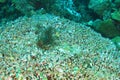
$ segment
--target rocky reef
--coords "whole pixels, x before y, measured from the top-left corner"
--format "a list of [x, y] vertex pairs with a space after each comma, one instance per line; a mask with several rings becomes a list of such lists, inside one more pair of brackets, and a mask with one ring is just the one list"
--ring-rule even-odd
[[[113, 31], [111, 30], [115, 35], [109, 34], [107, 36], [108, 31], [106, 29], [106, 26], [107, 22], [105, 25], [101, 24], [101, 22], [98, 24], [105, 26], [105, 27], [102, 27], [102, 30], [105, 30], [107, 31], [105, 31], [96, 30], [96, 26], [97, 27], [99, 27], [99, 25], [96, 25], [95, 27], [91, 24], [94, 28], [95, 30], [100, 33], [104, 36], [109, 38], [113, 38], [117, 36], [120, 36], [120, 33], [117, 32], [120, 32], [120, 11], [119, 6], [120, 1], [118, 0], [83, 0], [85, 1], [81, 0], [45, 0], [43, 1], [39, 0], [33, 1], [35, 0], [23, 0], [25, 1], [17, 0], [0, 0], [0, 15], [1, 13], [0, 18], [1, 22], [3, 22], [3, 23], [9, 20], [13, 20], [19, 17], [24, 15], [29, 16], [33, 16], [37, 9], [38, 10], [43, 9], [45, 14], [45, 12], [54, 14], [59, 16], [64, 17], [71, 20], [82, 23], [86, 23], [86, 25], [89, 21], [91, 22], [92, 20], [93, 24], [95, 24], [94, 22], [99, 19], [103, 21], [104, 23], [110, 19], [112, 20], [111, 24], [116, 25], [113, 27], [117, 29], [116, 30], [114, 29]], [[111, 26], [110, 28], [108, 27], [109, 31], [111, 29]], [[14, 15], [11, 15], [12, 14]]]

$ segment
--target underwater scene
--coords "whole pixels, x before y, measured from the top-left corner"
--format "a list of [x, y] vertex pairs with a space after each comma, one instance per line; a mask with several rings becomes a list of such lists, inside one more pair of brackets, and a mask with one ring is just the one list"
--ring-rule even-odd
[[120, 0], [0, 0], [0, 80], [120, 80]]

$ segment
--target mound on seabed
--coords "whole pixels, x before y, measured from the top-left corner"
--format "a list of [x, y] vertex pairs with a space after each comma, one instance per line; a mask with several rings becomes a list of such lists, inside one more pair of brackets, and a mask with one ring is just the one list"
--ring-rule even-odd
[[[56, 16], [48, 14], [43, 14], [45, 15], [35, 15], [29, 18], [27, 17], [23, 17], [16, 20], [8, 23], [2, 27], [7, 27], [3, 30], [1, 27], [0, 36], [0, 79], [5, 80], [9, 80], [13, 79], [20, 80], [34, 80], [38, 79], [43, 80], [61, 80], [59, 79], [65, 80], [69, 79], [82, 80], [89, 80], [87, 79], [94, 80], [98, 79], [105, 80], [116, 80], [120, 79], [120, 53], [116, 48], [114, 44], [108, 39], [104, 38], [99, 34], [94, 31], [90, 28], [82, 24], [76, 23], [66, 19], [60, 18]], [[43, 33], [42, 29], [43, 30], [50, 26], [55, 29], [55, 31], [52, 36], [55, 36], [54, 40], [55, 44], [49, 44], [42, 48], [37, 46], [38, 37]], [[45, 46], [41, 42], [40, 46]]]

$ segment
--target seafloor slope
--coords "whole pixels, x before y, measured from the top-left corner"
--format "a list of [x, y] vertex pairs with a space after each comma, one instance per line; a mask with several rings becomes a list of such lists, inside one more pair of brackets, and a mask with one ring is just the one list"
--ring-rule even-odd
[[[80, 24], [64, 19], [51, 15], [47, 14], [43, 14], [45, 15], [35, 15], [29, 18], [25, 17], [20, 18], [14, 21], [8, 23], [2, 26], [7, 28], [1, 28], [0, 35], [0, 80], [11, 80], [12, 78], [15, 80], [35, 80], [39, 79], [44, 80], [71, 80], [69, 79], [76, 80], [115, 80], [120, 79], [120, 53], [116, 48], [114, 44], [108, 39], [103, 38], [102, 36], [94, 31], [90, 28], [84, 25]], [[49, 27], [53, 27], [50, 29], [55, 29], [54, 32], [49, 32], [53, 35], [46, 34], [42, 34], [46, 32], [43, 31]], [[44, 43], [43, 35], [48, 37], [45, 38], [50, 42], [48, 44]], [[52, 41], [52, 42], [48, 39], [49, 37]], [[40, 43], [39, 41], [38, 39], [40, 39]], [[50, 38], [53, 37], [53, 39]]]

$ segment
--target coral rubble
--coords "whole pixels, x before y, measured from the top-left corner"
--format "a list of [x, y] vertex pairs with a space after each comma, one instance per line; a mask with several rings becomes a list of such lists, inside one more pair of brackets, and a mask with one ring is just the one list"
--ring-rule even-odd
[[[87, 79], [94, 80], [98, 79], [99, 80], [112, 80], [119, 79], [120, 77], [120, 53], [117, 49], [115, 45], [108, 38], [104, 38], [93, 30], [91, 28], [79, 23], [76, 23], [72, 21], [52, 15], [48, 14], [45, 14], [41, 15], [34, 15], [31, 17], [22, 17], [15, 20], [16, 21], [9, 22], [2, 26], [8, 26], [1, 32], [0, 37], [0, 79], [5, 80], [17, 79], [20, 80], [34, 80], [38, 79], [47, 80], [62, 80], [71, 79], [80, 80]], [[36, 45], [39, 34], [42, 34], [43, 31], [40, 30], [36, 31], [36, 26], [43, 28], [41, 29], [46, 29], [46, 27], [52, 26], [56, 31], [54, 32], [54, 36], [58, 36], [56, 37], [58, 38], [53, 40], [57, 43], [49, 49], [45, 49], [40, 48]], [[40, 24], [40, 26], [37, 25]]]

